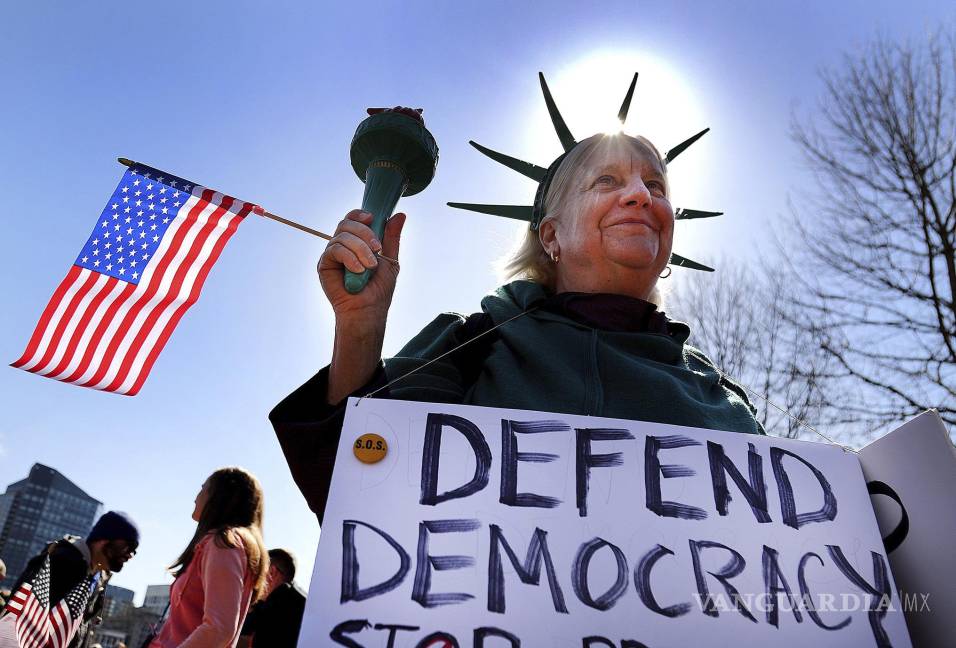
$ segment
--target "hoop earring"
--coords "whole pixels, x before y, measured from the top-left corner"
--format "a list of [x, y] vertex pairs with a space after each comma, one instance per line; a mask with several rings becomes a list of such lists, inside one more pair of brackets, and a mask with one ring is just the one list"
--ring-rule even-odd
[[670, 267], [669, 264], [666, 268], [666, 274], [663, 274], [659, 275], [659, 278], [664, 279], [668, 278], [671, 275], [672, 271], [671, 265]]

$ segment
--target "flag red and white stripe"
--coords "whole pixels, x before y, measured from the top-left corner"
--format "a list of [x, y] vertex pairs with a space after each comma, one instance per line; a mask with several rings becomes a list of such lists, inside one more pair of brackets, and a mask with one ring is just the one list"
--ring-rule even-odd
[[14, 633], [18, 648], [67, 648], [82, 623], [84, 612], [99, 579], [98, 574], [89, 575], [77, 584], [51, 609], [50, 602], [51, 561], [48, 553], [42, 566], [33, 577], [31, 582], [24, 582], [11, 597], [5, 609], [15, 621]]
[[50, 632], [50, 628], [47, 616], [48, 608], [32, 593], [32, 584], [24, 583], [12, 596], [6, 608], [17, 617], [16, 632], [17, 639], [21, 648], [46, 648]]
[[6, 605], [6, 611], [16, 619], [15, 632], [16, 638], [20, 648], [47, 648], [51, 630], [49, 616], [49, 558], [47, 558], [43, 566], [31, 583], [25, 582], [14, 592]]
[[[176, 211], [136, 283], [91, 268], [85, 256], [72, 266], [45, 309], [23, 354], [12, 366], [65, 382], [116, 393], [134, 395], [140, 390], [159, 354], [182, 316], [198, 298], [207, 275], [240, 222], [255, 206], [200, 186], [186, 185], [185, 202]], [[150, 178], [151, 173], [142, 173], [151, 183], [166, 180], [163, 176]], [[126, 176], [135, 177], [137, 170], [130, 170]]]
[[[82, 606], [77, 606], [77, 610], [71, 611], [67, 599], [63, 600], [49, 612], [50, 626], [50, 636], [47, 648], [67, 648], [77, 631], [83, 619], [83, 612], [89, 592], [86, 597], [82, 599]], [[89, 583], [80, 583], [88, 587]]]

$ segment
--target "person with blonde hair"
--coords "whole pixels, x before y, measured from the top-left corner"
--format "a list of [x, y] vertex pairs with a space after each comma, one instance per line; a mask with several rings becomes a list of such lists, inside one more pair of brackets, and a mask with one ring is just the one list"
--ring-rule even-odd
[[[397, 213], [387, 222], [381, 242], [370, 229], [371, 215], [356, 209], [345, 215], [317, 266], [320, 281], [336, 315], [332, 363], [274, 407], [270, 417], [296, 483], [321, 521], [348, 395], [360, 395], [600, 416], [759, 434], [764, 433], [743, 388], [727, 379], [702, 352], [687, 344], [689, 326], [669, 319], [659, 308], [658, 281], [675, 266], [708, 271], [712, 269], [672, 252], [675, 220], [719, 215], [696, 210], [674, 210], [666, 166], [706, 131], [701, 132], [662, 155], [647, 138], [603, 133], [576, 142], [561, 117], [542, 76], [542, 90], [565, 153], [545, 169], [472, 143], [485, 155], [539, 182], [533, 207], [448, 203], [454, 207], [529, 221], [529, 230], [507, 269], [515, 279], [481, 300], [482, 311], [467, 317], [452, 313], [441, 314], [392, 358], [381, 359], [386, 320], [398, 274], [399, 239], [406, 216]], [[364, 291], [352, 295], [343, 288], [342, 269], [358, 272], [375, 269]], [[633, 81], [618, 116], [623, 124], [635, 85]]]
[[149, 644], [149, 648], [232, 648], [236, 645], [242, 625], [251, 604], [263, 597], [269, 565], [269, 558], [262, 539], [263, 491], [257, 478], [243, 468], [227, 467], [215, 471], [204, 482], [196, 498], [192, 517], [197, 523], [196, 531], [184, 550], [171, 567], [176, 578], [171, 589], [168, 616], [157, 636]]

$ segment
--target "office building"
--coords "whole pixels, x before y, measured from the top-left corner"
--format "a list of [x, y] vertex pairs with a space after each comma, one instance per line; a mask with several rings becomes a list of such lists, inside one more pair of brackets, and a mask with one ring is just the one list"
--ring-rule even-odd
[[133, 607], [134, 591], [126, 588], [108, 584], [104, 596], [104, 604], [101, 616], [105, 619], [114, 616], [118, 614], [127, 608]]
[[103, 505], [53, 468], [37, 463], [32, 468], [28, 477], [8, 485], [5, 492], [0, 495], [0, 558], [7, 564], [7, 576], [0, 584], [0, 589], [12, 587], [30, 558], [37, 554], [50, 542], [69, 534], [85, 537], [89, 532]]
[[161, 620], [161, 615], [148, 610], [144, 607], [127, 607], [118, 614], [103, 621], [102, 625], [98, 626], [94, 633], [94, 641], [102, 644], [104, 648], [108, 646], [118, 646], [120, 641], [130, 648], [138, 648], [142, 646], [148, 636], [158, 630]]
[[170, 599], [170, 593], [171, 585], [167, 584], [159, 584], [157, 585], [148, 585], [146, 591], [143, 608], [157, 614], [164, 614]]

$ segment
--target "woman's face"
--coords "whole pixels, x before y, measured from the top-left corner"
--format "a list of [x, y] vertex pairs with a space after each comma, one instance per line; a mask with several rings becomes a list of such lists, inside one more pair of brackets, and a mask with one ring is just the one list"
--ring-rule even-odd
[[579, 290], [587, 292], [612, 292], [646, 298], [669, 259], [673, 240], [674, 218], [673, 208], [665, 194], [666, 186], [662, 166], [653, 149], [636, 140], [627, 150], [582, 167], [573, 180], [560, 216], [543, 222], [541, 236], [545, 249], [558, 255], [558, 290]]
[[194, 509], [192, 515], [192, 519], [197, 522], [198, 522], [207, 503], [209, 498], [209, 480], [207, 479], [202, 486], [194, 501]]

